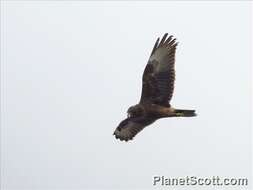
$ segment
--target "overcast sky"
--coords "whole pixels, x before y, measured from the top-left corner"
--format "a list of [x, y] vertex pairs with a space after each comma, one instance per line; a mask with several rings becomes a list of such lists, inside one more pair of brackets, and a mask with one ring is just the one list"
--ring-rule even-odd
[[[180, 177], [191, 176], [250, 177], [251, 159], [251, 145], [250, 72], [252, 51], [250, 42], [252, 34], [250, 23], [250, 1], [230, 2], [199, 2], [164, 2], [130, 2], [71, 2], [67, 1], [41, 2], [28, 2], [1, 1], [1, 31], [2, 35], [1, 84], [1, 180], [3, 189], [127, 189], [153, 189], [153, 175], [163, 175], [169, 177]], [[175, 36], [179, 42], [176, 57], [176, 79], [174, 95], [171, 103], [175, 108], [196, 109], [198, 116], [194, 118], [172, 118], [159, 120], [145, 129], [132, 141], [127, 143], [116, 140], [112, 134], [120, 121], [125, 118], [128, 107], [138, 102], [141, 94], [141, 76], [153, 46], [157, 37], [161, 36], [166, 32]]]

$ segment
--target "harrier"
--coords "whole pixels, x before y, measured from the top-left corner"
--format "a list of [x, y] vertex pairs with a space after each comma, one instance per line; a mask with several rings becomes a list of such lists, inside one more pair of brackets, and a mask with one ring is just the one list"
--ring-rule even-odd
[[134, 136], [142, 130], [142, 129], [156, 121], [157, 119], [169, 117], [189, 117], [196, 116], [195, 111], [196, 110], [176, 109], [169, 104], [173, 94], [175, 77], [175, 69], [174, 65], [175, 61], [175, 55], [177, 44], [176, 40], [172, 35], [167, 38], [168, 34], [167, 33], [161, 38], [163, 39], [158, 38], [154, 46], [147, 64], [144, 71], [142, 78], [142, 90], [140, 102], [136, 105], [130, 107], [127, 111], [127, 118], [120, 122], [120, 123], [114, 132], [115, 137], [120, 140], [125, 141], [132, 140]]

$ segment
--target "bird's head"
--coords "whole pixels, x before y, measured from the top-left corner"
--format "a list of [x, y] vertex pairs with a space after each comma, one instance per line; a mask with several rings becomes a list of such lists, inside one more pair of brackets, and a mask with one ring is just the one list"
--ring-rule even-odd
[[141, 106], [137, 104], [138, 105], [136, 105], [129, 107], [129, 109], [127, 111], [127, 116], [128, 118], [141, 116], [143, 114], [144, 110], [142, 107], [143, 106]]

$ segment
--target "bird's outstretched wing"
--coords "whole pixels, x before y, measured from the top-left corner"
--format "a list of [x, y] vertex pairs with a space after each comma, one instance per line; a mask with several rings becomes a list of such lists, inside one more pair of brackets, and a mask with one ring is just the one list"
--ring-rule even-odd
[[169, 106], [169, 102], [172, 97], [174, 88], [175, 72], [174, 66], [175, 60], [175, 55], [177, 43], [176, 44], [176, 39], [171, 36], [167, 38], [168, 34], [166, 33], [161, 40], [158, 38], [154, 46], [147, 64], [143, 74], [142, 81], [142, 91], [140, 103], [149, 102], [158, 104], [164, 106]]
[[121, 122], [114, 132], [113, 135], [115, 135], [116, 138], [121, 140], [124, 141], [132, 140], [136, 135], [138, 133], [142, 130], [147, 126], [154, 122], [155, 120], [156, 119], [149, 118], [145, 116], [141, 116], [143, 117], [129, 118], [127, 118], [122, 121]]

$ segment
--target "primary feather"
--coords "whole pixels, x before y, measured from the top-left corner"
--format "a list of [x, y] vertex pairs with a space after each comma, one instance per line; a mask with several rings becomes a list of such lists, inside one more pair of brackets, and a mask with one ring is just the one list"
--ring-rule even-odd
[[144, 117], [128, 118], [124, 119], [119, 125], [114, 132], [114, 135], [121, 140], [126, 140], [124, 141], [132, 140], [134, 136], [138, 133], [145, 127], [151, 124], [155, 121], [155, 119], [149, 118], [145, 116]]

